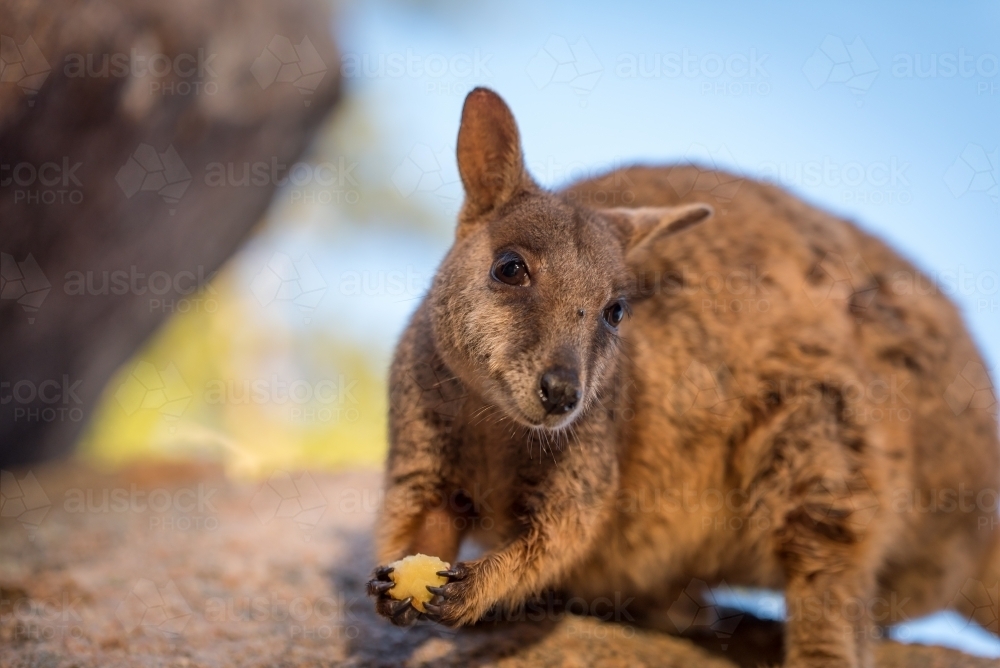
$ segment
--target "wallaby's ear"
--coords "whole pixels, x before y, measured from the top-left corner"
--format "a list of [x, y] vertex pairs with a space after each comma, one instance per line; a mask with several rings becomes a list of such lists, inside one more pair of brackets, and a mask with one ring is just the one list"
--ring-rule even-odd
[[602, 212], [611, 217], [613, 221], [624, 233], [626, 241], [626, 262], [630, 267], [640, 268], [657, 255], [656, 246], [660, 240], [681, 232], [709, 218], [715, 212], [710, 205], [702, 203], [666, 207], [615, 208]]
[[485, 88], [476, 88], [467, 95], [464, 105], [457, 144], [457, 162], [466, 197], [460, 220], [466, 222], [493, 210], [505, 202], [526, 182], [531, 182], [525, 172], [518, 130], [512, 113], [504, 101], [494, 92]]

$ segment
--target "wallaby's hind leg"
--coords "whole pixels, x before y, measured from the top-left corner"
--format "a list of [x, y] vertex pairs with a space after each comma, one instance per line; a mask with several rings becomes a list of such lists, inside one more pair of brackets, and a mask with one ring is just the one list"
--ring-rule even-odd
[[773, 536], [775, 554], [784, 571], [787, 613], [785, 666], [821, 668], [867, 668], [872, 665], [870, 640], [878, 635], [878, 621], [870, 611], [877, 594], [876, 572], [880, 561], [881, 536], [891, 530], [886, 517], [877, 513], [879, 484], [874, 471], [864, 465], [878, 454], [865, 442], [862, 433], [843, 416], [828, 407], [813, 404], [793, 407], [780, 418], [784, 424], [771, 443], [775, 456], [769, 467], [757, 475], [764, 490], [764, 502], [771, 505], [772, 516], [777, 518]]

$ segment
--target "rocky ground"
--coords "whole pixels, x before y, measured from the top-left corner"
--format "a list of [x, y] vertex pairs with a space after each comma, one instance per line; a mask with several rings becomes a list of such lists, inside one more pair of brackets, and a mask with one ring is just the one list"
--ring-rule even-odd
[[[780, 661], [780, 626], [748, 617], [741, 618], [732, 636], [709, 632], [693, 638], [679, 638], [622, 624], [554, 612], [545, 619], [486, 624], [456, 632], [426, 622], [404, 631], [377, 619], [362, 587], [373, 564], [369, 534], [380, 498], [376, 472], [274, 474], [266, 483], [235, 483], [210, 466], [150, 465], [105, 475], [64, 463], [3, 474], [0, 531], [0, 666], [90, 667], [121, 666], [638, 666], [642, 665], [726, 667], [768, 665]], [[997, 663], [949, 650], [884, 642], [877, 649], [877, 666], [989, 666]]]

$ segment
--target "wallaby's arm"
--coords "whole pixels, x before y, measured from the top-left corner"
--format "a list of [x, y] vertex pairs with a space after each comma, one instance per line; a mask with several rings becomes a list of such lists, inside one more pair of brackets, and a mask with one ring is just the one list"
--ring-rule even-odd
[[552, 455], [559, 459], [534, 486], [527, 488], [518, 503], [526, 528], [509, 544], [478, 559], [454, 566], [451, 581], [440, 589], [441, 602], [427, 606], [443, 623], [466, 624], [475, 622], [496, 605], [509, 608], [522, 603], [531, 595], [553, 585], [585, 555], [591, 552], [599, 531], [613, 508], [614, 491], [618, 484], [617, 453], [609, 445], [614, 439], [606, 433], [601, 417], [593, 425], [577, 424], [579, 440], [573, 439]]
[[390, 447], [385, 480], [386, 495], [377, 530], [377, 554], [380, 563], [385, 564], [411, 554], [426, 553], [450, 562], [456, 557], [461, 536], [445, 479], [450, 463], [449, 425], [462, 398], [460, 385], [434, 355], [426, 353], [411, 332], [407, 334], [390, 378]]

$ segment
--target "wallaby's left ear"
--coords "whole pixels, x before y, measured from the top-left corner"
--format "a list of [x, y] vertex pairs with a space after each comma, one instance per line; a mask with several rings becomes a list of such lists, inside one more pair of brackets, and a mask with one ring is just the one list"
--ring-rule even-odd
[[457, 144], [457, 162], [466, 197], [460, 217], [459, 235], [463, 234], [463, 224], [496, 209], [510, 199], [518, 189], [531, 184], [531, 180], [525, 171], [518, 129], [513, 114], [500, 96], [487, 88], [477, 88], [468, 94], [464, 104]]
[[643, 266], [646, 261], [656, 255], [655, 248], [660, 240], [684, 231], [702, 222], [712, 216], [714, 211], [710, 205], [702, 203], [666, 207], [615, 208], [601, 212], [610, 217], [623, 230], [626, 240], [626, 261], [631, 266]]

